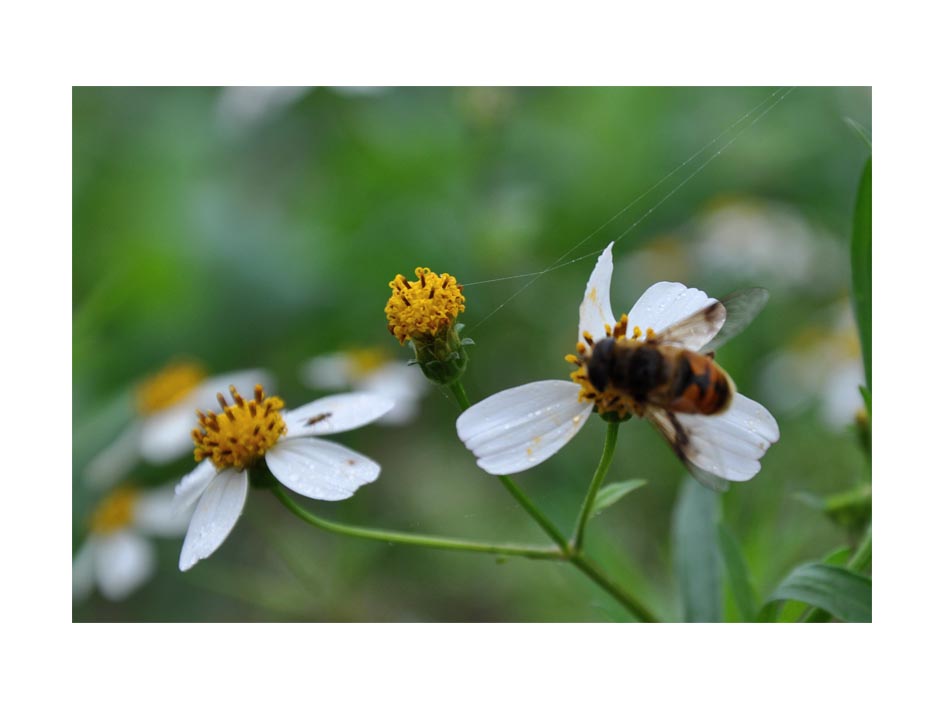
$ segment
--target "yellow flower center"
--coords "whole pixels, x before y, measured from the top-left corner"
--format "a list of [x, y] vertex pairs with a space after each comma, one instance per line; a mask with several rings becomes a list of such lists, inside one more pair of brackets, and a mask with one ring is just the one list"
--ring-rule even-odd
[[[590, 333], [583, 332], [583, 341], [576, 343], [577, 354], [570, 354], [565, 357], [566, 361], [579, 368], [570, 374], [570, 378], [582, 387], [578, 397], [580, 401], [594, 404], [594, 411], [599, 414], [613, 414], [619, 419], [624, 419], [633, 414], [642, 415], [643, 407], [625, 392], [609, 383], [604, 391], [600, 391], [593, 386], [587, 372], [587, 366], [592, 354], [595, 343]], [[628, 323], [627, 315], [625, 313], [613, 327], [605, 323], [605, 330], [608, 337], [612, 337], [619, 342], [627, 339]], [[649, 328], [644, 332], [640, 327], [635, 326], [629, 339], [637, 340], [644, 336], [649, 337], [653, 336], [653, 330]]]
[[284, 408], [284, 401], [278, 397], [265, 397], [262, 386], [256, 384], [253, 399], [248, 401], [241, 397], [233, 385], [229, 387], [234, 403], [228, 406], [222, 393], [217, 395], [222, 411], [221, 413], [197, 411], [200, 427], [193, 430], [192, 436], [195, 444], [195, 459], [199, 462], [209, 457], [218, 470], [233, 468], [244, 470], [256, 463], [277, 441], [286, 431], [286, 425], [279, 411]]
[[353, 379], [358, 379], [374, 372], [387, 362], [388, 360], [382, 350], [376, 348], [353, 349], [347, 353], [348, 357], [349, 375]]
[[456, 318], [465, 308], [465, 299], [462, 293], [462, 286], [457, 283], [456, 278], [446, 273], [438, 275], [425, 268], [418, 267], [415, 271], [418, 281], [408, 281], [404, 275], [399, 275], [388, 284], [393, 292], [385, 308], [390, 332], [403, 344], [410, 339], [431, 339], [453, 324]]
[[132, 521], [135, 504], [138, 498], [138, 492], [130, 488], [119, 488], [102, 500], [93, 512], [90, 519], [90, 529], [93, 533], [102, 534], [109, 534], [129, 526]]
[[188, 362], [179, 362], [170, 364], [160, 371], [140, 383], [136, 392], [136, 402], [139, 412], [143, 414], [151, 414], [167, 408], [183, 399], [207, 376], [203, 368], [196, 364]]

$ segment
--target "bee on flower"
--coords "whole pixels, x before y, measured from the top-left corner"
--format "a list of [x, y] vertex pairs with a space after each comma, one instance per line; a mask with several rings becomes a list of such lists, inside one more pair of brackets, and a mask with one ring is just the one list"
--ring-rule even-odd
[[127, 486], [117, 489], [104, 498], [95, 509], [89, 521], [89, 535], [73, 558], [73, 601], [83, 601], [96, 586], [105, 598], [112, 601], [123, 600], [146, 582], [154, 572], [156, 566], [155, 549], [146, 536], [173, 537], [182, 535], [187, 527], [188, 515], [175, 503], [173, 485], [143, 491]]
[[218, 393], [219, 412], [198, 412], [199, 427], [192, 432], [197, 467], [176, 486], [176, 498], [183, 508], [196, 503], [185, 537], [179, 561], [180, 570], [185, 571], [210, 555], [222, 544], [234, 527], [245, 505], [251, 474], [266, 470], [286, 488], [311, 499], [334, 501], [347, 499], [361, 486], [377, 479], [381, 468], [375, 461], [342, 445], [319, 439], [323, 435], [355, 429], [377, 420], [395, 406], [392, 400], [367, 392], [332, 395], [286, 412], [282, 398], [266, 395], [262, 386], [257, 384], [250, 399], [244, 399], [233, 385], [229, 387], [232, 404]]
[[373, 393], [393, 400], [395, 404], [391, 410], [377, 421], [380, 425], [403, 425], [413, 420], [418, 412], [420, 399], [428, 389], [424, 378], [416, 368], [407, 366], [402, 362], [389, 359], [382, 350], [376, 348], [348, 350], [321, 355], [306, 362], [301, 369], [301, 378], [306, 385], [314, 389], [334, 390], [343, 389]]
[[464, 346], [473, 343], [468, 339], [458, 337], [462, 326], [456, 323], [457, 316], [465, 310], [465, 298], [456, 278], [447, 273], [437, 274], [426, 268], [418, 267], [415, 271], [417, 281], [410, 281], [400, 274], [389, 283], [392, 293], [385, 307], [389, 330], [403, 346], [409, 342], [415, 353], [415, 362], [427, 378], [440, 385], [449, 385], [459, 380], [465, 371], [468, 359]]
[[155, 374], [145, 379], [136, 386], [134, 400], [136, 410], [131, 422], [113, 442], [92, 459], [85, 469], [86, 481], [98, 488], [109, 488], [142, 461], [152, 465], [165, 465], [190, 451], [194, 409], [213, 406], [217, 392], [232, 384], [244, 389], [251, 388], [257, 381], [271, 387], [271, 376], [262, 370], [246, 370], [210, 377], [202, 366], [190, 361], [178, 361], [170, 364]]
[[570, 379], [533, 382], [495, 394], [466, 410], [456, 421], [458, 436], [477, 458], [477, 464], [490, 474], [505, 475], [529, 469], [548, 459], [576, 435], [594, 411], [613, 422], [636, 416], [649, 419], [694, 476], [705, 485], [722, 490], [729, 481], [747, 481], [760, 470], [760, 458], [779, 437], [777, 422], [762, 405], [738, 393], [731, 377], [714, 361], [714, 350], [745, 327], [766, 303], [767, 293], [759, 289], [744, 291], [720, 302], [680, 283], [659, 282], [649, 288], [625, 316], [613, 317], [609, 294], [613, 268], [612, 243], [603, 251], [589, 280], [579, 312], [577, 353], [565, 357], [576, 369]]

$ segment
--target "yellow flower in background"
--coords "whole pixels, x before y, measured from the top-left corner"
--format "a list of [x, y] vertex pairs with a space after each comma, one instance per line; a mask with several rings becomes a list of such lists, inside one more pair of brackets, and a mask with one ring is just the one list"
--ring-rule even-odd
[[147, 490], [124, 487], [117, 489], [103, 499], [93, 512], [88, 522], [89, 535], [73, 558], [73, 601], [83, 601], [97, 587], [105, 598], [114, 601], [123, 600], [146, 582], [156, 569], [156, 557], [153, 545], [145, 536], [173, 537], [183, 535], [190, 515], [175, 502], [173, 485]]
[[417, 415], [420, 399], [429, 388], [418, 369], [387, 357], [383, 350], [376, 348], [347, 350], [318, 356], [304, 363], [300, 370], [300, 378], [310, 388], [329, 390], [350, 389], [372, 393], [392, 399], [395, 403], [395, 407], [377, 421], [382, 425], [400, 425], [408, 423]]
[[170, 363], [165, 368], [141, 381], [135, 388], [134, 396], [135, 408], [131, 422], [113, 442], [92, 459], [85, 469], [86, 480], [95, 487], [104, 488], [113, 485], [142, 461], [152, 465], [163, 465], [183, 456], [190, 450], [194, 409], [210, 407], [216, 402], [215, 394], [231, 385], [246, 389], [257, 383], [271, 385], [272, 377], [264, 370], [243, 370], [208, 378], [205, 368], [195, 362], [182, 360]]

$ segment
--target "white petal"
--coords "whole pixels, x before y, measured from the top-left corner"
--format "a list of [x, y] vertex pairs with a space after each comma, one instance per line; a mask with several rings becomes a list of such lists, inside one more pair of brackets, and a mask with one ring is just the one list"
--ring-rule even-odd
[[314, 357], [303, 364], [300, 370], [300, 377], [305, 384], [314, 389], [344, 389], [353, 383], [350, 378], [351, 366], [351, 357], [342, 353], [336, 353]]
[[386, 425], [402, 425], [412, 420], [417, 415], [419, 399], [430, 389], [426, 379], [417, 366], [409, 366], [403, 362], [392, 362], [382, 366], [364, 378], [358, 388], [394, 400], [395, 406], [377, 421]]
[[103, 450], [89, 462], [85, 470], [85, 478], [91, 486], [100, 489], [112, 486], [134, 467], [139, 459], [141, 428], [139, 422], [133, 422], [120, 434], [116, 440]]
[[[230, 400], [229, 386], [233, 385], [246, 400], [252, 398], [255, 385], [260, 384], [268, 393], [274, 387], [274, 379], [268, 371], [261, 369], [253, 369], [226, 373], [209, 378], [200, 384], [187, 399], [187, 406], [192, 415], [194, 408], [219, 410], [219, 404], [216, 398], [217, 393], [222, 393]], [[196, 427], [196, 422], [191, 427]]]
[[248, 473], [229, 469], [216, 474], [197, 505], [187, 531], [179, 561], [179, 569], [184, 572], [194, 566], [199, 560], [207, 558], [211, 554], [222, 544], [234, 527], [244, 507], [248, 490]]
[[327, 441], [308, 438], [281, 440], [266, 453], [266, 461], [272, 474], [286, 487], [309, 498], [334, 501], [348, 498], [362, 485], [375, 481], [380, 473], [380, 466], [372, 460], [341, 445]]
[[606, 338], [605, 324], [612, 327], [615, 323], [610, 301], [610, 288], [613, 269], [612, 251], [613, 241], [600, 256], [587, 284], [584, 298], [579, 309], [578, 341], [582, 341], [584, 332], [589, 332], [595, 341]]
[[[688, 287], [680, 283], [658, 282], [647, 289], [634, 305], [628, 314], [628, 325], [630, 329], [638, 325], [644, 332], [649, 328], [658, 333], [670, 326], [705, 308], [716, 301], [701, 290]], [[683, 343], [689, 349], [697, 350], [710, 341], [717, 331], [710, 332], [699, 329], [699, 335]], [[718, 323], [718, 328], [722, 327], [723, 321]]]
[[457, 419], [457, 431], [461, 440], [477, 458], [477, 464], [491, 474], [509, 474], [528, 469], [544, 461], [564, 446], [583, 426], [591, 412], [593, 405], [577, 400], [581, 387], [571, 382], [556, 380], [531, 383], [500, 392], [478, 403], [467, 410]]
[[144, 419], [141, 426], [140, 451], [142, 458], [152, 465], [162, 465], [181, 457], [193, 449], [191, 433], [197, 426], [195, 407], [185, 402], [156, 413]]
[[161, 536], [180, 536], [186, 531], [190, 518], [190, 510], [189, 505], [182, 505], [176, 497], [174, 485], [166, 485], [155, 489], [142, 491], [136, 501], [134, 511], [134, 523], [137, 528], [150, 534]]
[[95, 572], [96, 536], [90, 535], [76, 553], [73, 559], [72, 577], [73, 585], [73, 602], [81, 602], [89, 596], [94, 586]]
[[760, 460], [772, 443], [779, 439], [779, 430], [776, 420], [762, 405], [737, 393], [731, 407], [724, 413], [713, 416], [689, 414], [677, 414], [678, 419], [688, 432], [695, 454], [691, 458], [692, 463], [714, 475], [731, 481], [743, 481], [752, 478], [760, 469]]
[[175, 503], [181, 511], [189, 510], [190, 506], [197, 502], [214, 478], [216, 471], [211, 460], [207, 459], [198, 464], [193, 471], [182, 478], [175, 488]]
[[154, 571], [156, 564], [155, 551], [150, 543], [135, 533], [126, 530], [102, 536], [98, 539], [95, 557], [96, 574], [99, 586], [103, 596], [112, 601], [121, 601], [146, 581]]
[[394, 405], [394, 401], [389, 398], [365, 392], [358, 392], [325, 397], [293, 410], [286, 412], [283, 417], [287, 426], [287, 437], [322, 435], [341, 432], [364, 426], [387, 413]]

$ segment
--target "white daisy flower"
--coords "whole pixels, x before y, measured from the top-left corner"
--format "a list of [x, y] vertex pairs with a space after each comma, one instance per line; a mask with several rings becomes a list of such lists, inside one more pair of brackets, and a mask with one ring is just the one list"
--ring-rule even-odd
[[112, 601], [121, 601], [146, 582], [156, 568], [155, 549], [145, 535], [174, 537], [183, 534], [187, 526], [188, 516], [175, 501], [173, 485], [151, 490], [138, 490], [127, 487], [119, 488], [104, 499], [91, 516], [89, 535], [73, 559], [73, 601], [82, 601], [97, 586], [104, 597]]
[[258, 382], [271, 387], [271, 376], [262, 370], [237, 371], [208, 378], [204, 369], [193, 362], [175, 362], [141, 382], [136, 388], [135, 397], [136, 414], [129, 425], [114, 442], [94, 457], [85, 470], [86, 479], [93, 486], [103, 488], [113, 485], [142, 460], [151, 465], [164, 465], [186, 454], [192, 446], [193, 413], [195, 409], [212, 407], [216, 401], [216, 393], [231, 385], [246, 390]]
[[[602, 253], [590, 278], [579, 311], [579, 358], [569, 354], [568, 361], [581, 366], [568, 380], [539, 381], [500, 392], [467, 409], [457, 420], [457, 433], [484, 471], [498, 475], [516, 473], [535, 466], [552, 456], [577, 434], [593, 411], [622, 419], [631, 414], [648, 418], [670, 442], [675, 451], [701, 482], [712, 485], [718, 480], [749, 480], [760, 468], [760, 458], [779, 435], [777, 423], [765, 407], [737, 393], [727, 374], [721, 388], [733, 395], [730, 404], [713, 415], [667, 411], [644, 400], [635, 400], [626, 389], [619, 389], [609, 382], [602, 392], [591, 384], [586, 365], [596, 343], [625, 337], [628, 331], [633, 333], [629, 339], [655, 339], [662, 333], [672, 333], [673, 346], [696, 352], [715, 339], [726, 320], [725, 308], [701, 291], [678, 283], [660, 282], [647, 289], [628, 314], [618, 320], [612, 313], [609, 295], [613, 267], [611, 245]], [[697, 322], [692, 317], [703, 312], [707, 316]]]
[[840, 240], [818, 228], [795, 209], [783, 204], [743, 198], [726, 200], [715, 204], [694, 222], [693, 262], [700, 264], [709, 272], [743, 278], [747, 277], [775, 284], [781, 288], [803, 288], [808, 291], [832, 291], [844, 280], [846, 255]]
[[850, 304], [846, 303], [835, 312], [831, 327], [811, 327], [800, 332], [785, 349], [768, 361], [761, 371], [761, 387], [778, 410], [798, 414], [805, 406], [814, 405], [824, 423], [833, 430], [840, 430], [853, 424], [857, 416], [864, 408], [860, 387], [865, 385], [865, 376], [857, 330]]
[[354, 349], [317, 356], [304, 364], [300, 372], [303, 383], [312, 388], [332, 390], [349, 389], [376, 394], [394, 401], [395, 405], [388, 413], [378, 419], [378, 423], [388, 425], [403, 425], [414, 419], [419, 411], [419, 401], [429, 388], [424, 377], [417, 367], [409, 366], [405, 363], [387, 358], [380, 349]]
[[217, 394], [222, 413], [198, 413], [200, 428], [194, 430], [195, 456], [200, 464], [177, 485], [176, 494], [181, 506], [197, 503], [181, 551], [179, 566], [183, 572], [214, 552], [226, 539], [243, 510], [249, 486], [249, 470], [264, 460], [271, 474], [287, 488], [309, 498], [334, 501], [349, 498], [361, 485], [375, 481], [381, 469], [376, 462], [344, 446], [315, 438], [364, 426], [387, 413], [395, 405], [392, 400], [369, 393], [340, 394], [323, 398], [283, 413], [284, 403], [279, 397], [266, 397], [262, 386], [255, 385], [253, 400], [244, 400], [233, 385], [230, 390], [234, 403], [228, 406], [222, 394]]

